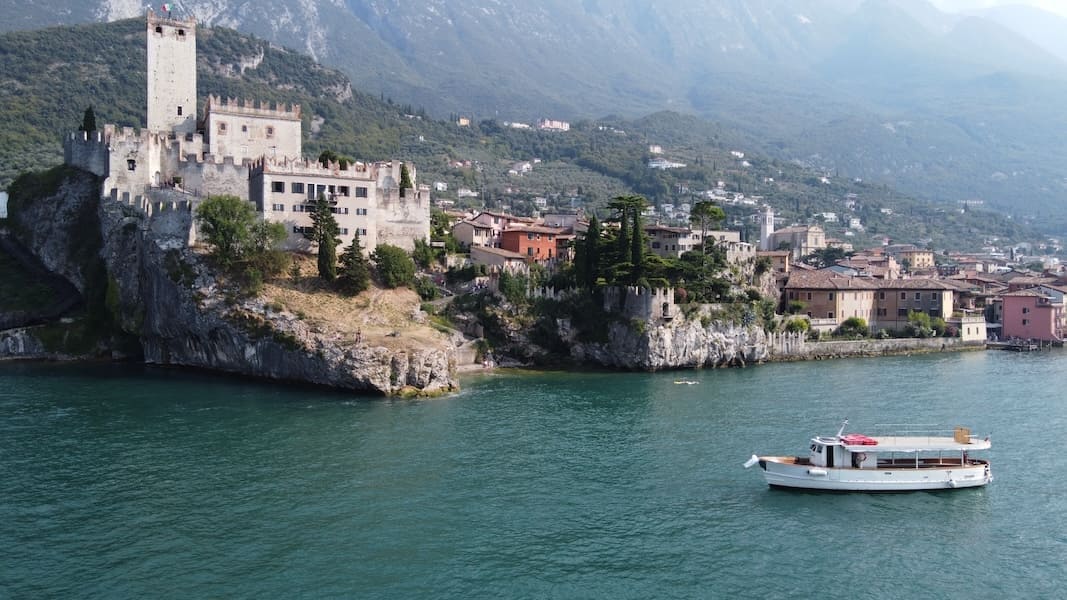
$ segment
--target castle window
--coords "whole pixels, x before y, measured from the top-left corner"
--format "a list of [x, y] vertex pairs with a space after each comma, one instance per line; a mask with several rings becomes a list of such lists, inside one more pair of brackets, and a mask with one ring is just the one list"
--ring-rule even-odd
[[304, 194], [304, 184], [299, 182], [293, 182], [291, 185], [291, 193], [298, 194]]
[[284, 193], [285, 187], [284, 182], [280, 181], [272, 182], [272, 192], [277, 193]]
[[162, 35], [163, 31], [162, 27], [160, 26], [156, 26], [155, 29], [155, 33]]
[[182, 116], [183, 112], [183, 110], [182, 106], [178, 106], [177, 109], [177, 114], [178, 116]]
[[218, 125], [218, 133], [221, 134], [225, 134], [227, 130], [227, 124], [224, 122], [219, 122]]
[[368, 188], [364, 187], [355, 187], [355, 197], [360, 198], [368, 198]]
[[267, 126], [266, 129], [266, 136], [269, 138], [273, 137], [274, 133], [274, 128], [271, 126]]
[[128, 170], [133, 171], [136, 169], [136, 161], [133, 159], [128, 159], [127, 162], [127, 166]]
[[177, 33], [179, 37], [185, 38], [185, 33], [184, 29], [178, 29]]
[[247, 125], [242, 125], [241, 129], [243, 133], [248, 131], [248, 129]]

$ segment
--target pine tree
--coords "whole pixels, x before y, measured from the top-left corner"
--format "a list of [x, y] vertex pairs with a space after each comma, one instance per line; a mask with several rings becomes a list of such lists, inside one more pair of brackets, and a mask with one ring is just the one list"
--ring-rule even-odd
[[311, 215], [312, 225], [310, 232], [305, 232], [305, 236], [318, 245], [317, 258], [318, 272], [320, 277], [331, 282], [336, 278], [337, 270], [337, 263], [336, 248], [340, 241], [338, 237], [340, 230], [332, 211], [332, 204], [324, 195], [320, 194]]
[[340, 257], [340, 268], [337, 281], [339, 290], [348, 295], [355, 295], [369, 288], [370, 271], [368, 263], [363, 253], [358, 231], [354, 235], [352, 242]]

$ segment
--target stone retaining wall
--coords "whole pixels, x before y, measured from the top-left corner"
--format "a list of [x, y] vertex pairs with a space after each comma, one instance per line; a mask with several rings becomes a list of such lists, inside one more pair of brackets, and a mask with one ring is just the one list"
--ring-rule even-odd
[[836, 358], [881, 356], [948, 351], [981, 350], [985, 348], [984, 342], [965, 342], [958, 338], [909, 338], [878, 340], [869, 339], [846, 341], [831, 341], [794, 343], [787, 345], [781, 344], [771, 349], [769, 361], [819, 360]]

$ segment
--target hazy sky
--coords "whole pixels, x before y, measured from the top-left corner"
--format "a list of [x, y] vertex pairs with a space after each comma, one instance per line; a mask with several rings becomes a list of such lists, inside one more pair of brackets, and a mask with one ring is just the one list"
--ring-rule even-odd
[[999, 5], [1025, 4], [1037, 7], [1052, 12], [1067, 16], [1067, 3], [1063, 0], [931, 0], [932, 4], [947, 12], [957, 12], [982, 8]]

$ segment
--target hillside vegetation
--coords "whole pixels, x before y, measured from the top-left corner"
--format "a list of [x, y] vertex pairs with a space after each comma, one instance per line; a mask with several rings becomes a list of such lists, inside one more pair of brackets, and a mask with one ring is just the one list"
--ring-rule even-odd
[[[859, 182], [798, 163], [756, 156], [745, 146], [751, 135], [678, 113], [662, 112], [639, 119], [610, 118], [576, 122], [566, 134], [509, 128], [497, 120], [477, 121], [468, 127], [430, 118], [423, 109], [355, 91], [346, 76], [323, 67], [303, 55], [227, 29], [198, 29], [198, 92], [303, 105], [305, 154], [315, 156], [325, 148], [362, 160], [397, 158], [416, 162], [421, 182], [441, 181], [449, 184], [448, 198], [462, 185], [480, 193], [485, 205], [529, 212], [534, 197], [544, 197], [557, 207], [585, 206], [595, 213], [614, 196], [631, 191], [645, 195], [655, 205], [695, 202], [697, 193], [723, 183], [728, 191], [761, 196], [789, 222], [818, 222], [823, 211], [861, 218], [866, 229], [849, 238], [859, 245], [880, 241], [883, 236], [902, 242], [918, 242], [938, 248], [976, 248], [992, 237], [1008, 240], [1033, 239], [1035, 234], [1016, 222], [981, 211], [960, 212], [956, 203], [930, 204], [907, 198], [882, 185]], [[61, 161], [61, 136], [79, 124], [86, 105], [92, 104], [99, 123], [142, 126], [145, 102], [144, 21], [136, 19], [112, 23], [3, 34], [0, 43], [0, 161], [0, 183], [6, 184], [17, 172], [45, 167]], [[650, 144], [662, 145], [665, 157], [688, 164], [686, 168], [658, 171], [647, 168]], [[755, 207], [727, 207], [729, 225], [746, 228]], [[531, 172], [520, 177], [506, 174], [513, 162], [540, 159]], [[826, 223], [830, 237], [844, 237], [844, 226]], [[730, 152], [746, 151], [743, 161]], [[845, 199], [856, 204], [846, 210]]]

